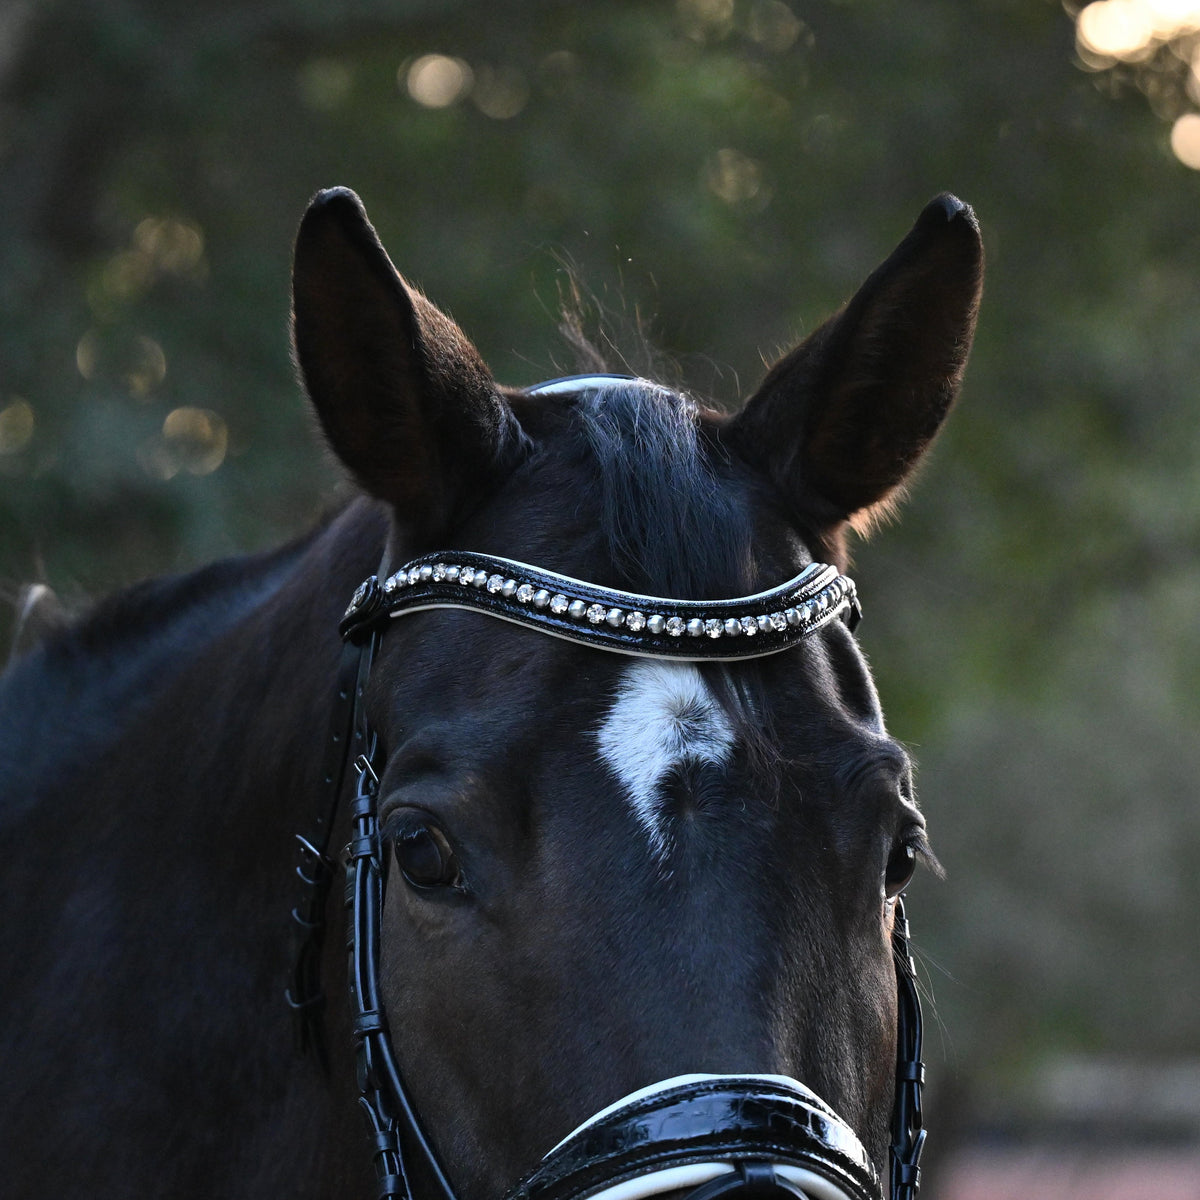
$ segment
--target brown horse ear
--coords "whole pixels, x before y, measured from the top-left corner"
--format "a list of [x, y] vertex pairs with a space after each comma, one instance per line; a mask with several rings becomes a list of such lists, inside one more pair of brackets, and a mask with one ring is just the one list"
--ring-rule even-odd
[[293, 274], [293, 347], [307, 391], [332, 448], [367, 492], [392, 504], [402, 522], [418, 537], [435, 538], [508, 474], [522, 447], [520, 428], [476, 349], [450, 319], [402, 280], [384, 250], [357, 196], [346, 188], [321, 191], [309, 205], [296, 239]]
[[973, 336], [982, 282], [983, 254], [978, 225], [971, 209], [951, 195], [941, 195], [924, 209], [910, 233], [842, 310], [772, 368], [756, 394], [726, 428], [726, 437], [744, 456], [767, 471], [801, 518], [823, 532], [850, 521], [861, 528], [897, 493], [936, 434], [957, 395]]

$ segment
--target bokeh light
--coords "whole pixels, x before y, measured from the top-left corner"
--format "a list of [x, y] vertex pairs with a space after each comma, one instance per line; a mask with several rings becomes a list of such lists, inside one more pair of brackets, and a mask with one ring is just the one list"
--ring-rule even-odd
[[737, 149], [727, 147], [719, 150], [706, 161], [703, 170], [703, 178], [706, 188], [731, 207], [748, 208], [756, 212], [765, 207], [771, 199], [771, 190], [767, 184], [763, 168], [760, 163]]
[[35, 420], [33, 408], [27, 401], [18, 397], [13, 399], [4, 407], [0, 409], [0, 455], [13, 455], [24, 449], [31, 442], [35, 428]]
[[1094, 0], [1079, 11], [1076, 21], [1076, 43], [1080, 61], [1093, 71], [1117, 70], [1136, 81], [1160, 117], [1173, 121], [1170, 144], [1175, 155], [1184, 165], [1198, 170], [1194, 117], [1198, 114], [1179, 110], [1200, 103], [1200, 0]]
[[733, 29], [735, 12], [734, 0], [677, 0], [676, 8], [686, 35], [698, 41], [719, 40], [727, 36]]
[[168, 480], [183, 472], [199, 476], [207, 475], [217, 470], [224, 462], [228, 448], [228, 428], [223, 418], [211, 410], [188, 406], [172, 409], [165, 417], [161, 433], [146, 440], [138, 450], [138, 459], [147, 474], [161, 480]]
[[1200, 170], [1200, 113], [1187, 113], [1179, 117], [1173, 125], [1171, 135], [1171, 147], [1177, 158], [1185, 165], [1195, 170]]
[[470, 66], [463, 59], [435, 53], [421, 56], [411, 63], [401, 68], [404, 83], [411, 98], [422, 106], [430, 108], [445, 108], [457, 103], [470, 92], [474, 79]]
[[792, 47], [805, 34], [805, 41], [811, 41], [811, 33], [788, 5], [779, 0], [756, 0], [748, 12], [747, 31], [750, 37], [765, 49], [774, 53], [783, 53]]
[[1082, 47], [1099, 56], [1122, 60], [1133, 60], [1146, 54], [1155, 38], [1155, 29], [1146, 6], [1136, 0], [1096, 0], [1081, 11], [1077, 24], [1077, 36]]
[[483, 115], [496, 120], [507, 120], [517, 116], [525, 107], [530, 97], [530, 88], [522, 72], [512, 67], [481, 67], [475, 75], [471, 97], [476, 106]]
[[129, 334], [119, 329], [102, 332], [94, 328], [86, 332], [77, 343], [75, 355], [76, 367], [82, 377], [89, 382], [115, 383], [124, 387], [133, 398], [146, 399], [164, 380], [167, 373], [167, 360], [163, 348], [154, 338], [142, 333]]

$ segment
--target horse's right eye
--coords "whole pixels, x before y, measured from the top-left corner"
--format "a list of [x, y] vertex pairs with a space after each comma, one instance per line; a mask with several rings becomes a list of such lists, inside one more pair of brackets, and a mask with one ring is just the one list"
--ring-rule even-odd
[[397, 865], [411, 887], [423, 890], [446, 887], [463, 888], [462, 877], [457, 857], [444, 832], [424, 815], [414, 814], [389, 833]]

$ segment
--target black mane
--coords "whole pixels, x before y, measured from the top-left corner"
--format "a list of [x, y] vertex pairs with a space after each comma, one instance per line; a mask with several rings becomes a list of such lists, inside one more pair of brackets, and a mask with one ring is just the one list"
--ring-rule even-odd
[[[254, 605], [268, 599], [282, 583], [314, 534], [266, 555], [226, 559], [189, 574], [146, 581], [104, 600], [79, 621], [59, 631], [21, 657], [5, 675], [0, 690], [0, 727], [5, 733], [5, 747], [15, 752], [0, 754], [0, 794], [6, 801], [0, 812], [0, 827], [20, 817], [24, 799], [33, 798], [48, 779], [70, 771], [74, 764], [99, 751], [117, 733], [150, 707], [197, 647], [211, 642]], [[48, 721], [65, 732], [61, 739], [47, 738], [39, 733]]]

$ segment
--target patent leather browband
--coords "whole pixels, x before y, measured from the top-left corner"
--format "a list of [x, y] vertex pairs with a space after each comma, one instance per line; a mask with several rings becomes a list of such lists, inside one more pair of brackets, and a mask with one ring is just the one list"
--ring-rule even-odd
[[814, 562], [786, 583], [766, 591], [734, 599], [702, 601], [663, 598], [620, 591], [550, 572], [518, 561], [480, 553], [457, 551], [429, 554], [408, 563], [382, 581], [373, 575], [358, 588], [339, 626], [344, 639], [359, 643], [393, 617], [432, 608], [469, 608], [546, 633], [600, 649], [623, 654], [681, 660], [734, 660], [763, 656], [787, 650], [833, 620], [842, 619], [853, 630], [862, 616], [853, 582], [833, 567]]

